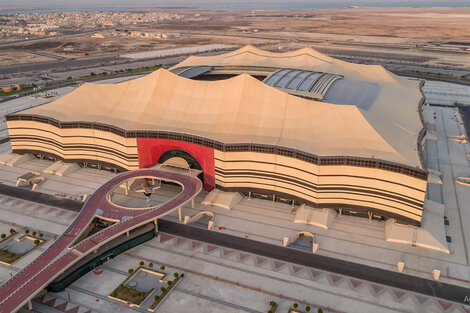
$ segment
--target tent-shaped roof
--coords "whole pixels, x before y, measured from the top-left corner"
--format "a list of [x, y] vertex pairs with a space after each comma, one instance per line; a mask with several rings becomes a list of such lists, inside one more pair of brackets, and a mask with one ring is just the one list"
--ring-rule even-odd
[[325, 55], [310, 47], [306, 47], [298, 50], [283, 52], [273, 52], [260, 49], [250, 45], [248, 45], [233, 51], [222, 54], [207, 56], [191, 56], [173, 67], [170, 70], [183, 67], [202, 66], [245, 66], [249, 67], [284, 68], [291, 68], [322, 72], [340, 75], [352, 80], [382, 82], [389, 82], [402, 83], [407, 81], [407, 80], [385, 70], [382, 66], [376, 65], [364, 65], [345, 62]]
[[[178, 132], [196, 135], [227, 143], [252, 143], [276, 145], [297, 149], [322, 156], [355, 156], [381, 159], [413, 166], [420, 167], [419, 157], [415, 149], [419, 126], [409, 127], [406, 115], [401, 119], [394, 119], [397, 115], [388, 113], [394, 110], [392, 104], [397, 98], [395, 94], [384, 93], [383, 97], [389, 97], [391, 106], [381, 113], [384, 123], [378, 130], [358, 107], [351, 105], [339, 105], [302, 99], [271, 87], [246, 74], [240, 75], [230, 79], [212, 82], [192, 80], [180, 77], [164, 69], [160, 69], [144, 77], [116, 84], [101, 84], [87, 83], [61, 98], [50, 103], [21, 112], [21, 114], [32, 114], [50, 117], [65, 122], [79, 121], [96, 122], [112, 125], [128, 130], [154, 130]], [[405, 138], [397, 138], [399, 145], [391, 144], [383, 134], [384, 132], [389, 136], [399, 136], [406, 134]], [[402, 92], [413, 97], [414, 102], [419, 100], [414, 90], [403, 88]]]
[[[342, 82], [359, 83], [363, 85], [372, 84], [378, 87], [378, 96], [374, 98], [372, 104], [356, 103], [363, 115], [372, 126], [385, 140], [391, 146], [406, 158], [408, 164], [413, 166], [422, 167], [417, 149], [417, 139], [423, 126], [419, 114], [419, 105], [423, 97], [419, 87], [420, 82], [395, 75], [378, 65], [367, 65], [350, 63], [332, 58], [308, 47], [293, 51], [283, 52], [274, 52], [262, 50], [251, 45], [247, 45], [237, 50], [223, 54], [210, 56], [192, 56], [172, 68], [199, 66], [204, 65], [208, 66], [251, 67], [262, 67], [276, 69], [296, 69], [335, 74], [344, 77], [344, 80], [338, 80], [334, 85], [336, 95], [329, 98], [336, 99], [347, 98], [338, 95], [339, 89], [343, 89], [346, 93], [352, 90]], [[371, 90], [364, 90], [365, 95]], [[356, 94], [352, 99], [358, 98]]]

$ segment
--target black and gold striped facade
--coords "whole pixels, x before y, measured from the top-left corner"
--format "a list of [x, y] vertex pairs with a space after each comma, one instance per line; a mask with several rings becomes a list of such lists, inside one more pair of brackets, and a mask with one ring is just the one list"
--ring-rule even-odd
[[318, 156], [290, 148], [257, 144], [228, 144], [188, 134], [158, 131], [129, 131], [114, 126], [87, 122], [62, 122], [47, 117], [21, 114], [7, 115], [7, 122], [13, 152], [22, 153], [38, 153], [55, 156], [59, 159], [72, 162], [96, 162], [126, 170], [138, 168], [137, 138], [156, 138], [187, 142], [213, 148], [215, 156], [215, 174], [216, 184], [220, 189], [234, 191], [254, 191], [299, 201], [316, 207], [341, 208], [373, 213], [394, 218], [406, 224], [420, 225], [426, 187], [427, 171], [383, 160], [344, 156]]

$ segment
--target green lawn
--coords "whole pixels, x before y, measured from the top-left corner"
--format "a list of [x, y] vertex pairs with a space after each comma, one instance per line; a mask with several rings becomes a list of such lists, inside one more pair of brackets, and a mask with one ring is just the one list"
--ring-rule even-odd
[[24, 86], [23, 85], [22, 90], [16, 90], [9, 92], [0, 91], [0, 97], [3, 97], [12, 95], [20, 93], [25, 91], [29, 91], [33, 90], [36, 86], [34, 85], [30, 85], [28, 86]]
[[160, 68], [162, 66], [156, 65], [158, 66], [140, 68], [115, 71], [110, 73], [97, 73], [91, 72], [91, 74], [83, 77], [77, 78], [68, 79], [67, 81], [71, 82], [78, 81], [95, 80], [116, 77], [114, 76], [119, 76], [125, 74], [138, 74], [143, 73], [152, 72]]
[[409, 76], [432, 80], [443, 81], [441, 80], [457, 82], [470, 83], [470, 78], [464, 77], [458, 77], [450, 75], [429, 73], [416, 71], [394, 71], [396, 70], [392, 71], [392, 72], [398, 75], [403, 76]]
[[[94, 80], [98, 80], [107, 78], [111, 78], [120, 76], [124, 74], [136, 74], [152, 72], [160, 68], [162, 66], [158, 65], [157, 66], [137, 68], [138, 69], [129, 69], [116, 71], [109, 73], [95, 73], [91, 72], [90, 75], [85, 76], [76, 78], [70, 78], [66, 81], [70, 83], [76, 82]], [[0, 91], [0, 97], [4, 97], [9, 96], [20, 93], [33, 90], [33, 89], [38, 86], [34, 85], [22, 86], [22, 90], [18, 91], [6, 92]], [[46, 83], [43, 87], [50, 87], [59, 84], [57, 83]]]

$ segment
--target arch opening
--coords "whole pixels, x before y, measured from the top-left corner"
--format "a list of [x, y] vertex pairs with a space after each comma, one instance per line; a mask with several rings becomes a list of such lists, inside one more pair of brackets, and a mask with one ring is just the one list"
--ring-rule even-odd
[[[202, 167], [199, 162], [194, 156], [187, 152], [183, 150], [179, 149], [172, 149], [163, 153], [158, 160], [157, 163], [160, 164], [176, 168], [184, 168], [187, 164], [191, 170], [192, 169], [201, 171], [197, 176], [204, 184], [204, 173]], [[186, 161], [184, 162], [181, 161]]]

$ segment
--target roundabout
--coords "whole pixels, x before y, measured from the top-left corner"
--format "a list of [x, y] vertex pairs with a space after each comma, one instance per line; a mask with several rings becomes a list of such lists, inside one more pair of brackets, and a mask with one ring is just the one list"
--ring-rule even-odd
[[[157, 219], [184, 205], [196, 196], [202, 190], [202, 182], [196, 177], [186, 174], [166, 171], [162, 169], [149, 168], [122, 173], [101, 186], [87, 201], [75, 220], [55, 242], [35, 260], [9, 280], [0, 286], [0, 313], [6, 313], [15, 312], [28, 302], [58, 276], [80, 260], [108, 242], [140, 226], [153, 222], [157, 231]], [[155, 206], [138, 208], [132, 208], [120, 206], [109, 201], [109, 194], [124, 182], [134, 178], [156, 179], [180, 185], [182, 190], [175, 197], [164, 203]], [[105, 225], [97, 230], [96, 225]]]

